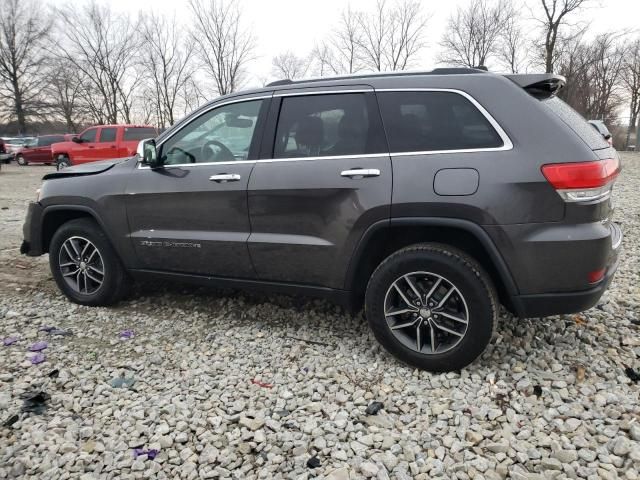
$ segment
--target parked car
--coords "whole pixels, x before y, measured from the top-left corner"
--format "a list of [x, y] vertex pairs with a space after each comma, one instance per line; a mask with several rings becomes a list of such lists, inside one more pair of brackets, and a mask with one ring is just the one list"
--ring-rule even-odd
[[103, 160], [129, 157], [135, 154], [138, 143], [142, 139], [157, 136], [157, 131], [153, 126], [137, 125], [102, 125], [88, 128], [70, 141], [55, 143], [51, 146], [52, 161], [56, 163], [58, 170], [74, 165]]
[[609, 146], [613, 146], [612, 135], [603, 121], [599, 120], [589, 120], [588, 123], [608, 142]]
[[77, 135], [74, 134], [60, 134], [56, 135], [43, 135], [36, 138], [31, 142], [25, 144], [22, 148], [18, 149], [15, 155], [16, 162], [21, 166], [25, 166], [29, 164], [37, 163], [49, 165], [52, 163], [51, 146], [54, 143], [70, 141]]
[[11, 160], [13, 156], [12, 154], [7, 152], [5, 144], [3, 139], [1, 137], [0, 140], [0, 166], [4, 163], [9, 163]]
[[179, 280], [202, 284], [323, 296], [358, 310], [364, 302], [365, 315], [376, 338], [390, 352], [413, 366], [434, 371], [458, 370], [473, 361], [490, 342], [500, 303], [519, 317], [538, 317], [582, 311], [596, 304], [616, 272], [622, 233], [612, 219], [610, 197], [620, 166], [617, 152], [555, 93], [564, 86], [565, 78], [551, 74], [502, 76], [473, 69], [439, 69], [428, 73], [352, 76], [313, 81], [285, 82], [218, 98], [170, 128], [156, 139], [141, 141], [136, 158], [77, 166], [46, 175], [37, 202], [29, 204], [21, 252], [33, 256], [48, 252], [52, 274], [60, 290], [74, 303], [93, 306], [114, 304], [126, 293], [131, 278]]
[[34, 140], [34, 137], [10, 137], [4, 139], [5, 147], [7, 152], [12, 154], [12, 160], [19, 149], [20, 150], [25, 144], [30, 143]]

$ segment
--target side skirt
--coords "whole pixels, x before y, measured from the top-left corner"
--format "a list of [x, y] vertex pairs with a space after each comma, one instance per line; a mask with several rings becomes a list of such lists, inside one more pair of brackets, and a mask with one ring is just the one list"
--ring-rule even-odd
[[351, 291], [299, 284], [242, 279], [201, 275], [141, 269], [133, 269], [128, 271], [136, 280], [145, 281], [159, 279], [171, 282], [183, 282], [196, 285], [275, 293], [303, 296], [326, 299], [351, 311]]

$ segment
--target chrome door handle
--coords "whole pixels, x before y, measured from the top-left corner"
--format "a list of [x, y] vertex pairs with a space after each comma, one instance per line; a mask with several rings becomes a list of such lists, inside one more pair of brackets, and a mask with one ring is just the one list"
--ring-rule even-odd
[[357, 178], [361, 178], [374, 177], [379, 176], [381, 173], [379, 169], [359, 169], [355, 169], [345, 170], [341, 172], [341, 177]]
[[209, 180], [219, 182], [217, 183], [232, 182], [239, 181], [242, 177], [238, 174], [228, 174], [224, 173], [226, 174], [219, 174], [211, 176], [210, 176]]

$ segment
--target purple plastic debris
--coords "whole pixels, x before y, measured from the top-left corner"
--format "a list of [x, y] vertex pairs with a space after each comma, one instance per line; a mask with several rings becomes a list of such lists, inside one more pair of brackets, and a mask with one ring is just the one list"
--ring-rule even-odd
[[16, 343], [18, 339], [15, 337], [6, 337], [8, 338], [4, 338], [3, 341], [4, 346], [8, 346], [12, 345]]
[[134, 332], [131, 330], [125, 330], [120, 333], [120, 338], [127, 339], [131, 338], [134, 336]]
[[38, 352], [43, 350], [47, 348], [48, 346], [47, 342], [41, 341], [35, 343], [28, 349], [33, 352]]
[[48, 333], [57, 328], [54, 326], [44, 326], [40, 328], [39, 327], [39, 331], [46, 332]]
[[135, 448], [133, 452], [135, 458], [142, 455], [146, 455], [148, 459], [152, 460], [156, 457], [159, 452], [157, 449], [153, 449], [145, 450], [142, 448]]
[[33, 365], [36, 365], [44, 362], [46, 358], [44, 354], [40, 352], [39, 352], [34, 355], [30, 357], [30, 360]]

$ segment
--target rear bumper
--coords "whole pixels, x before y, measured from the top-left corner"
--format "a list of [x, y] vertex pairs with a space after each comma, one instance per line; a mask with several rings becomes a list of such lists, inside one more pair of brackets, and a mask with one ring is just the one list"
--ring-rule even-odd
[[23, 228], [23, 241], [21, 245], [20, 252], [29, 256], [39, 256], [44, 253], [42, 243], [42, 216], [43, 208], [38, 202], [31, 202], [28, 207], [27, 214]]
[[565, 292], [519, 295], [512, 298], [513, 305], [518, 316], [525, 318], [574, 313], [584, 311], [595, 306], [612, 281], [619, 264], [619, 254], [622, 242], [622, 232], [616, 224], [611, 223], [611, 247], [608, 257], [605, 275], [601, 281], [591, 288], [585, 290]]
[[0, 162], [6, 163], [14, 159], [14, 154], [12, 153], [0, 153]]

